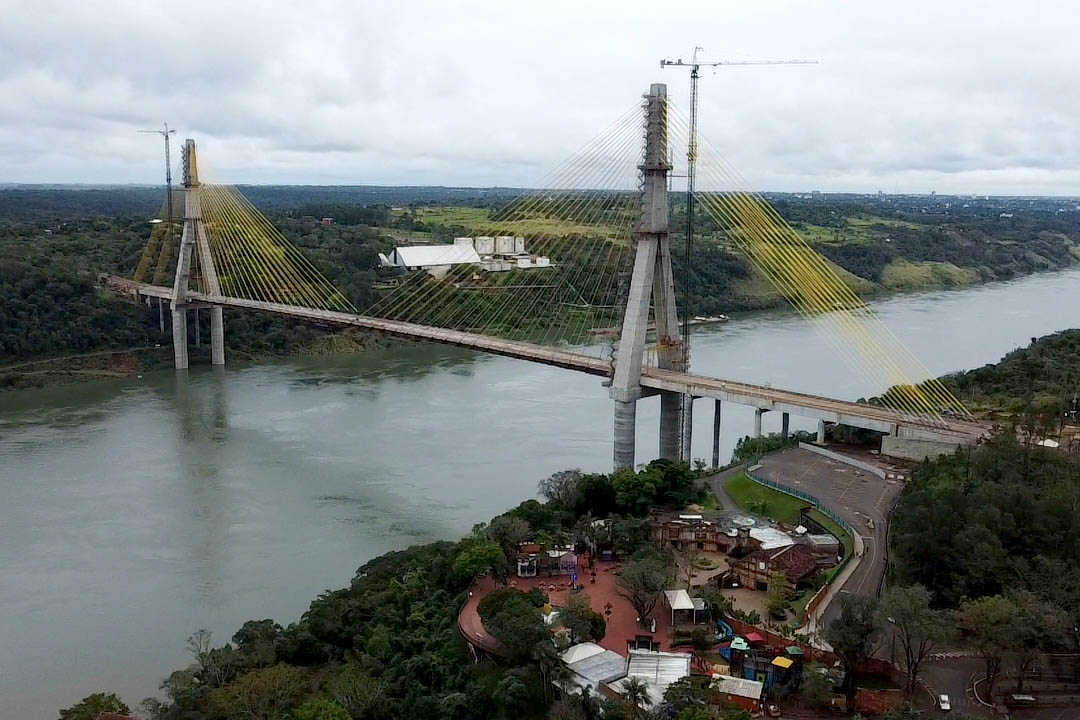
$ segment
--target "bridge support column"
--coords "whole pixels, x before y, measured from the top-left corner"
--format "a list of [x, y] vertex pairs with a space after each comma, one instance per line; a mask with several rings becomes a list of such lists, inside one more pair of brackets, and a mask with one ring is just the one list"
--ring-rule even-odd
[[615, 471], [626, 468], [633, 469], [635, 465], [636, 423], [636, 400], [614, 400], [614, 443], [613, 462]]
[[679, 461], [681, 452], [680, 422], [681, 406], [683, 396], [680, 392], [660, 392], [660, 437], [659, 454], [661, 458], [673, 461]]
[[768, 412], [768, 410], [764, 408], [756, 408], [755, 413], [753, 431], [753, 437], [758, 438], [762, 437], [762, 417], [764, 413]]
[[712, 467], [716, 468], [720, 467], [720, 448], [721, 426], [721, 400], [718, 398], [714, 400], [714, 408], [712, 438]]
[[819, 420], [817, 426], [817, 435], [816, 433], [815, 443], [819, 445], [824, 445], [825, 443], [826, 425], [824, 420]]
[[212, 365], [225, 365], [224, 339], [223, 310], [219, 307], [213, 307], [210, 312], [211, 320], [211, 355]]
[[789, 413], [783, 411], [782, 416], [782, 428], [781, 433], [783, 438], [789, 438], [789, 424], [790, 418]]
[[174, 353], [174, 367], [178, 370], [183, 370], [188, 368], [187, 332], [187, 321], [186, 308], [183, 306], [178, 306], [174, 305], [171, 312]]
[[693, 407], [694, 397], [688, 393], [682, 396], [681, 408], [682, 412], [681, 434], [680, 439], [681, 444], [679, 460], [692, 466], [692, 429]]

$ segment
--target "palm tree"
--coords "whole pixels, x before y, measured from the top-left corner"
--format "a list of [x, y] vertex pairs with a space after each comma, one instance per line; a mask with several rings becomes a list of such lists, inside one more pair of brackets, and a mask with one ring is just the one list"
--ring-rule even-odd
[[625, 687], [624, 694], [625, 699], [628, 706], [628, 714], [632, 717], [642, 717], [644, 714], [644, 709], [653, 702], [648, 693], [648, 688], [645, 682], [641, 679], [637, 677], [631, 677], [627, 682]]

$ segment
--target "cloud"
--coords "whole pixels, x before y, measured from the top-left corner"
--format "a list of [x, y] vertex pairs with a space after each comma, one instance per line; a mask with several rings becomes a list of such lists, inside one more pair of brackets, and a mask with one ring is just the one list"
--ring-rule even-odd
[[169, 5], [127, 0], [68, 2], [1, 0], [5, 21], [0, 28], [0, 182], [155, 182], [161, 173], [157, 144], [134, 130], [170, 121], [181, 137], [197, 137], [205, 164], [227, 181], [250, 183], [532, 184], [635, 103], [651, 81], [667, 81], [674, 102], [686, 108], [688, 79], [684, 69], [658, 69], [660, 57], [689, 56], [695, 43], [705, 45], [707, 58], [805, 57], [821, 60], [817, 66], [733, 67], [702, 73], [701, 131], [756, 188], [774, 190], [928, 191], [1078, 194], [1080, 96], [1074, 89], [1080, 50], [1071, 36], [1080, 8], [1065, 2], [1039, 4], [1038, 9], [1007, 2], [822, 3], [706, 1], [691, 3], [585, 2], [290, 2], [228, 3], [200, 0]]

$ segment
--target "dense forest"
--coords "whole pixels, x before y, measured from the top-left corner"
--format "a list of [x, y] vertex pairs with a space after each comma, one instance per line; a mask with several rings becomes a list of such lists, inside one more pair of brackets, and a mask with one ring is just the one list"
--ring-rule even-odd
[[[170, 344], [167, 322], [162, 334], [155, 308], [135, 307], [99, 290], [99, 273], [132, 277], [162, 202], [159, 188], [126, 186], [97, 188], [16, 186], [0, 188], [0, 368], [43, 358]], [[989, 199], [969, 202], [939, 198], [776, 195], [768, 198], [822, 253], [844, 271], [848, 282], [860, 293], [961, 284], [1068, 266], [1080, 257], [1080, 214], [1056, 200]], [[512, 189], [248, 186], [240, 189], [339, 287], [357, 308], [368, 308], [378, 297], [378, 256], [405, 242], [442, 242], [461, 234], [469, 234], [518, 191]], [[680, 251], [673, 258], [681, 292], [688, 292], [691, 314], [727, 313], [779, 305], [784, 299], [742, 258], [707, 216], [697, 218], [694, 257], [689, 269]], [[375, 341], [355, 332], [344, 336], [283, 319], [229, 312], [227, 350], [239, 359], [265, 355], [368, 347]], [[609, 325], [613, 317], [573, 318], [571, 297], [548, 298], [549, 317], [505, 317], [500, 332], [526, 334], [536, 327]], [[570, 236], [551, 240], [563, 266], [549, 272], [589, 276], [597, 240]], [[494, 293], [461, 293], [446, 310], [482, 314], [498, 295]], [[37, 383], [29, 373], [0, 370], [0, 388]], [[681, 247], [686, 207], [675, 198], [672, 221], [676, 249]], [[591, 300], [595, 308], [615, 305], [622, 287], [616, 284]], [[519, 283], [517, 271], [489, 280], [496, 285]], [[322, 217], [334, 218], [328, 227], [319, 222]]]

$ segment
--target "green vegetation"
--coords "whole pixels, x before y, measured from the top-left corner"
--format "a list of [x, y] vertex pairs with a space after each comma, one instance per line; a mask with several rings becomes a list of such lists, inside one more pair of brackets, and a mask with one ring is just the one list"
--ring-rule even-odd
[[88, 696], [78, 703], [69, 708], [62, 709], [59, 716], [61, 720], [98, 720], [100, 713], [130, 713], [130, 708], [113, 693], [96, 693]]
[[808, 503], [795, 497], [761, 485], [753, 481], [744, 473], [740, 473], [726, 480], [725, 488], [742, 510], [770, 517], [778, 521], [793, 525], [799, 524], [801, 511], [805, 508], [810, 507]]
[[[161, 208], [161, 192], [154, 188], [69, 189], [22, 187], [0, 190], [0, 364], [170, 343], [168, 328], [161, 334], [153, 309], [133, 306], [99, 291], [96, 280], [101, 272], [168, 282], [176, 246], [146, 221]], [[1080, 222], [1076, 213], [1060, 213], [1040, 201], [1007, 220], [999, 217], [1003, 200], [946, 209], [942, 201], [896, 198], [877, 201], [868, 198], [772, 196], [775, 207], [817, 246], [852, 289], [864, 296], [887, 290], [953, 286], [1067, 266], [1080, 260]], [[415, 239], [437, 243], [482, 229], [518, 191], [512, 189], [243, 187], [243, 191], [359, 309], [368, 308], [388, 289], [379, 285], [378, 254]], [[468, 279], [472, 292], [448, 293], [449, 283], [423, 279], [416, 290], [446, 292], [439, 305], [444, 318], [499, 316], [501, 324], [488, 330], [513, 337], [562, 336], [581, 341], [585, 329], [614, 325], [618, 283], [594, 289], [587, 310], [563, 280], [601, 275], [599, 263], [611, 259], [609, 236], [629, 221], [625, 208], [591, 226], [560, 219], [540, 209], [496, 223], [505, 232], [543, 235], [557, 266], [545, 273], [566, 295], [536, 289], [536, 299], [502, 311], [503, 286], [522, 285], [525, 270], [474, 279], [466, 267], [449, 280]], [[692, 264], [677, 251], [673, 258], [677, 275], [689, 274], [690, 312], [705, 315], [780, 306], [787, 301], [735, 250], [733, 240], [707, 216], [699, 216]], [[264, 315], [228, 312], [227, 352], [238, 359], [293, 353], [357, 351], [376, 343], [355, 331], [339, 344], [339, 333]], [[0, 387], [18, 387], [85, 375], [60, 371], [20, 370], [0, 377]], [[672, 219], [675, 247], [681, 247], [685, 208], [676, 197]], [[138, 358], [134, 368], [168, 360], [166, 352], [155, 358]], [[77, 369], [108, 374], [108, 367]], [[334, 218], [327, 228], [320, 222], [323, 217]]]
[[1032, 340], [1029, 346], [1009, 353], [997, 363], [977, 369], [945, 376], [942, 381], [976, 414], [1004, 419], [1011, 418], [1021, 420], [1026, 416], [1034, 415], [1055, 425], [1065, 414], [1077, 411], [1077, 395], [1080, 390], [1080, 330], [1073, 329]]
[[1076, 507], [1080, 507], [1080, 458], [1019, 440], [1014, 430], [1003, 429], [978, 448], [964, 449], [953, 456], [922, 464], [912, 475], [893, 517], [891, 555], [895, 579], [904, 583], [919, 583], [930, 589], [935, 605], [956, 608], [962, 600], [1001, 594], [1011, 589], [1026, 589], [1058, 607], [1080, 617], [1080, 549], [1075, 540]]

